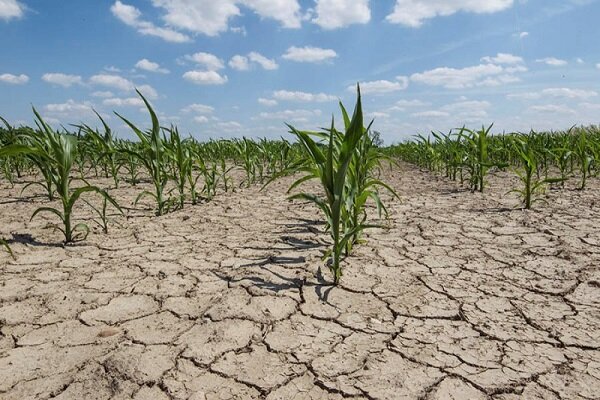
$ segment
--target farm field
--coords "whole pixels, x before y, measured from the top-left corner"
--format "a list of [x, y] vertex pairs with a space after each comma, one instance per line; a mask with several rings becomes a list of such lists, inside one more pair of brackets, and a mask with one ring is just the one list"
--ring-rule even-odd
[[[492, 172], [484, 193], [473, 193], [457, 184], [404, 162], [383, 170], [383, 176], [403, 202], [383, 194], [389, 213], [388, 229], [368, 229], [365, 239], [343, 263], [343, 276], [337, 286], [331, 286], [331, 275], [320, 258], [329, 241], [316, 206], [305, 202], [288, 200], [287, 190], [295, 177], [279, 178], [264, 192], [259, 184], [219, 195], [218, 199], [156, 217], [150, 200], [132, 205], [141, 188], [124, 183], [109, 192], [124, 209], [125, 216], [115, 216], [107, 235], [94, 228], [86, 240], [63, 247], [60, 233], [47, 226], [55, 217], [45, 214], [28, 221], [35, 208], [49, 204], [41, 189], [32, 187], [20, 195], [26, 178], [12, 186], [5, 180], [0, 181], [0, 225], [17, 259], [0, 250], [0, 399], [345, 399], [594, 399], [600, 392], [600, 216], [598, 179], [589, 180], [586, 190], [575, 190], [576, 181], [569, 181], [564, 190], [548, 190], [544, 198], [549, 202], [531, 210], [515, 209], [520, 200], [506, 191], [519, 185], [513, 173]], [[91, 208], [76, 207], [77, 218], [90, 223]], [[90, 183], [109, 188], [112, 180], [95, 178]], [[235, 169], [234, 182], [245, 174]]]

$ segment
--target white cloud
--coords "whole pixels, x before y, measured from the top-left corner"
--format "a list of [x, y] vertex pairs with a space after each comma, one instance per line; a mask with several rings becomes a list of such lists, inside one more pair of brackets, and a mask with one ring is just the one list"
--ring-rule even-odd
[[499, 53], [494, 57], [487, 56], [480, 59], [482, 62], [496, 64], [506, 64], [511, 65], [523, 63], [523, 58], [515, 55], [504, 53]]
[[438, 118], [447, 117], [451, 115], [447, 112], [432, 110], [427, 111], [419, 112], [411, 114], [412, 117], [421, 118]]
[[224, 62], [214, 54], [203, 52], [198, 52], [194, 54], [184, 56], [185, 59], [193, 62], [202, 66], [210, 71], [216, 71], [224, 68]]
[[90, 77], [90, 83], [94, 85], [103, 86], [121, 90], [124, 91], [130, 91], [134, 89], [134, 84], [130, 81], [118, 75], [106, 74], [98, 74]]
[[96, 91], [91, 94], [94, 97], [105, 98], [109, 98], [114, 96], [114, 94], [112, 92], [108, 91]]
[[277, 63], [272, 59], [270, 59], [264, 56], [257, 52], [250, 52], [248, 55], [248, 59], [253, 62], [259, 64], [263, 69], [268, 70], [275, 70], [279, 67]]
[[369, 0], [316, 0], [316, 12], [317, 16], [311, 21], [324, 29], [328, 30], [340, 28], [353, 24], [365, 24], [369, 22], [371, 18], [371, 14], [369, 6]]
[[302, 17], [300, 13], [301, 9], [297, 0], [243, 0], [242, 4], [250, 8], [263, 18], [272, 18], [281, 23], [284, 28], [300, 28]]
[[548, 58], [537, 59], [536, 62], [539, 63], [544, 63], [551, 66], [564, 66], [568, 64], [569, 63], [565, 60], [560, 59], [553, 57], [546, 57]]
[[153, 6], [163, 8], [166, 12], [163, 18], [167, 25], [179, 29], [183, 29], [195, 33], [199, 33], [211, 36], [215, 36], [222, 32], [227, 31], [230, 18], [242, 15], [238, 5], [242, 5], [256, 12], [260, 17], [278, 20], [286, 28], [299, 28], [301, 24], [300, 7], [297, 0], [196, 0], [152, 0]]
[[424, 20], [440, 16], [449, 16], [458, 12], [468, 12], [480, 14], [489, 13], [493, 13], [505, 10], [509, 8], [513, 5], [513, 0], [488, 0], [484, 1], [474, 0], [397, 0], [393, 12], [385, 18], [390, 22], [402, 24], [403, 25], [416, 28], [421, 26]]
[[191, 38], [186, 35], [169, 28], [158, 27], [152, 23], [141, 19], [141, 12], [136, 7], [122, 3], [121, 1], [117, 0], [111, 7], [111, 11], [113, 15], [129, 26], [136, 28], [140, 34], [159, 37], [166, 41], [170, 42], [179, 43], [190, 42]]
[[385, 112], [380, 112], [376, 111], [367, 114], [367, 117], [371, 119], [385, 119], [390, 117], [390, 115], [389, 114]]
[[600, 63], [598, 63], [597, 65], [596, 63], [596, 68], [599, 69], [600, 69]]
[[270, 107], [278, 105], [278, 103], [276, 100], [263, 98], [259, 98], [258, 101], [258, 103], [265, 106]]
[[529, 111], [540, 113], [548, 113], [555, 114], [553, 113], [570, 114], [575, 114], [575, 111], [565, 105], [547, 104], [549, 105], [537, 105], [529, 107]]
[[419, 100], [409, 100], [403, 99], [396, 102], [396, 106], [401, 107], [419, 107], [428, 105], [429, 103], [424, 102]]
[[438, 119], [445, 118], [450, 118], [461, 123], [470, 122], [480, 122], [488, 117], [487, 111], [492, 105], [487, 101], [469, 100], [463, 97], [460, 97], [459, 101], [445, 105], [436, 110], [430, 110], [412, 113], [411, 116], [419, 119], [434, 118]]
[[145, 85], [141, 85], [137, 87], [137, 90], [142, 93], [142, 95], [148, 99], [158, 99], [158, 95], [157, 91], [151, 86], [146, 84]]
[[[364, 94], [380, 94], [393, 92], [403, 90], [408, 87], [408, 78], [403, 76], [398, 76], [395, 81], [383, 80], [362, 82], [360, 83], [361, 93]], [[349, 91], [353, 92], [357, 89], [355, 85], [351, 85], [347, 87], [348, 92]]]
[[183, 74], [183, 78], [193, 83], [201, 85], [219, 85], [227, 83], [228, 79], [226, 75], [221, 75], [215, 71], [199, 71], [195, 70], [193, 71], [189, 71]]
[[107, 106], [118, 107], [128, 106], [135, 107], [144, 107], [145, 105], [142, 99], [138, 97], [132, 97], [128, 98], [111, 98], [103, 100], [103, 104]]
[[213, 113], [215, 109], [211, 106], [202, 104], [195, 103], [187, 106], [181, 110], [182, 112], [187, 113], [209, 114]]
[[222, 130], [229, 132], [240, 131], [243, 127], [241, 124], [235, 121], [226, 121], [222, 122], [219, 122], [214, 125], [219, 129]]
[[321, 110], [306, 110], [300, 109], [298, 110], [285, 110], [277, 112], [263, 112], [259, 114], [259, 119], [269, 119], [290, 121], [299, 122], [305, 122], [311, 118], [321, 116], [322, 113]]
[[4, 82], [5, 83], [18, 85], [19, 84], [24, 84], [28, 82], [29, 81], [29, 77], [25, 74], [15, 75], [8, 73], [3, 73], [5, 74], [0, 74], [0, 82]]
[[161, 68], [159, 64], [157, 63], [144, 58], [144, 59], [139, 60], [135, 65], [136, 68], [147, 71], [152, 72], [158, 73], [167, 74], [169, 73], [169, 69]]
[[20, 18], [24, 15], [25, 7], [19, 2], [15, 0], [0, 0], [0, 19], [9, 20], [13, 18]]
[[279, 90], [273, 93], [273, 97], [278, 100], [284, 101], [305, 102], [324, 102], [335, 101], [338, 99], [334, 96], [323, 93], [310, 93], [298, 91]]
[[48, 104], [43, 107], [44, 110], [50, 114], [56, 116], [61, 116], [65, 117], [71, 115], [78, 115], [82, 113], [89, 113], [92, 111], [92, 107], [90, 103], [78, 103], [71, 99], [64, 103]]
[[596, 91], [580, 89], [560, 88], [548, 88], [538, 92], [532, 92], [516, 93], [507, 95], [507, 98], [512, 99], [512, 98], [521, 99], [532, 100], [550, 97], [558, 98], [577, 99], [583, 100], [588, 99], [592, 97], [596, 97], [598, 94]]
[[113, 73], [120, 73], [121, 71], [122, 70], [114, 66], [108, 66], [103, 68], [105, 71]]
[[575, 60], [577, 64], [583, 64], [586, 62], [581, 58], [576, 58], [576, 60]]
[[337, 57], [337, 53], [331, 49], [325, 49], [316, 47], [308, 46], [299, 48], [292, 45], [282, 57], [285, 59], [297, 62], [320, 63], [320, 62], [329, 61]]
[[205, 116], [196, 116], [195, 118], [194, 116], [194, 121], [198, 122], [199, 123], [205, 123], [209, 122], [209, 119]]
[[279, 65], [272, 59], [270, 59], [257, 52], [250, 52], [247, 56], [237, 55], [233, 56], [228, 63], [230, 67], [239, 71], [246, 71], [250, 69], [253, 65], [258, 65], [266, 70], [275, 70], [279, 68]]
[[460, 69], [445, 67], [438, 68], [420, 73], [413, 74], [410, 78], [412, 81], [421, 83], [432, 86], [441, 86], [450, 89], [459, 89], [477, 86], [495, 86], [520, 81], [513, 73], [524, 72], [528, 69], [522, 66], [509, 67], [505, 68], [499, 65], [493, 64], [480, 64], [475, 66], [467, 67]]
[[240, 71], [246, 71], [250, 69], [250, 67], [249, 62], [247, 57], [239, 55], [236, 55], [232, 57], [228, 63], [229, 66], [234, 69]]
[[49, 83], [65, 87], [69, 87], [76, 84], [79, 85], [83, 84], [81, 76], [75, 75], [71, 75], [60, 73], [47, 73], [42, 76], [42, 80]]

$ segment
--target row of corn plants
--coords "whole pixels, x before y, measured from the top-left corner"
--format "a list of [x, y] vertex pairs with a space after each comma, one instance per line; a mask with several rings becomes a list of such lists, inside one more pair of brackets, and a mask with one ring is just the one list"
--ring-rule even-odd
[[484, 191], [486, 177], [491, 169], [511, 169], [518, 177], [521, 186], [510, 191], [519, 194], [524, 208], [529, 209], [536, 202], [543, 201], [541, 197], [548, 185], [564, 186], [566, 180], [575, 180], [578, 189], [584, 190], [590, 177], [597, 177], [600, 173], [600, 130], [597, 126], [581, 127], [573, 127], [566, 131], [517, 133], [492, 135], [490, 126], [475, 130], [470, 130], [465, 128], [455, 129], [446, 134], [439, 132], [432, 132], [429, 136], [419, 135], [415, 139], [388, 148], [385, 153], [404, 160], [468, 186], [472, 191]]
[[[197, 141], [191, 137], [183, 138], [176, 126], [165, 127], [161, 125], [151, 104], [138, 92], [148, 111], [152, 127], [143, 130], [121, 114], [115, 113], [135, 134], [137, 141], [130, 141], [117, 138], [103, 117], [96, 113], [102, 128], [97, 129], [85, 124], [73, 125], [75, 132], [59, 131], [50, 127], [34, 109], [36, 128], [23, 127], [15, 128], [3, 119], [0, 129], [0, 168], [7, 181], [13, 185], [18, 180], [26, 179], [22, 192], [33, 185], [40, 186], [50, 202], [60, 201], [60, 207], [41, 207], [34, 212], [32, 219], [41, 213], [51, 213], [60, 221], [55, 227], [62, 232], [66, 243], [85, 238], [90, 230], [87, 224], [73, 222], [75, 205], [83, 194], [93, 192], [101, 196], [102, 205], [96, 206], [84, 198], [80, 199], [89, 206], [97, 217], [93, 220], [104, 232], [108, 231], [108, 209], [113, 208], [122, 213], [122, 209], [108, 191], [112, 188], [118, 188], [122, 181], [135, 185], [141, 182], [151, 183], [152, 190], [142, 190], [135, 201], [136, 205], [142, 198], [151, 198], [157, 216], [183, 207], [189, 203], [193, 205], [213, 199], [220, 188], [225, 192], [234, 191], [236, 187], [262, 183], [294, 165], [302, 152], [300, 146], [284, 140], [248, 139]], [[102, 177], [110, 179], [111, 187], [102, 188], [88, 184], [89, 177]], [[236, 168], [245, 171], [245, 179], [235, 185], [232, 172]], [[4, 239], [0, 245], [8, 250], [8, 244]]]

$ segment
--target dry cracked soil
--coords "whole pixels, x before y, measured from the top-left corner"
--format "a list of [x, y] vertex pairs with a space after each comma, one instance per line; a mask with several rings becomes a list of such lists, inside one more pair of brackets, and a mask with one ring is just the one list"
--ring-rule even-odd
[[[0, 180], [0, 234], [10, 241], [17, 260], [0, 250], [0, 399], [5, 400], [42, 399], [409, 399], [600, 399], [600, 214], [597, 179], [585, 190], [548, 190], [545, 203], [530, 212], [513, 208], [519, 199], [506, 192], [517, 184], [508, 172], [489, 177], [489, 191], [476, 194], [406, 164], [384, 174], [401, 196], [403, 202], [389, 200], [389, 229], [373, 229], [344, 265], [344, 275], [338, 288], [330, 285], [330, 275], [321, 258], [328, 241], [316, 209], [310, 204], [287, 201], [286, 193], [291, 177], [274, 182], [265, 192], [253, 187], [218, 196], [212, 201], [155, 218], [149, 206], [131, 206], [140, 188], [125, 184], [110, 193], [127, 208], [125, 217], [115, 217], [107, 236], [96, 229], [85, 241], [64, 247], [59, 233], [51, 228], [52, 217], [28, 220], [34, 208], [49, 203], [31, 188], [22, 195], [23, 181], [13, 187]], [[81, 205], [76, 217], [85, 220], [93, 215]], [[109, 180], [95, 180], [108, 186]]]

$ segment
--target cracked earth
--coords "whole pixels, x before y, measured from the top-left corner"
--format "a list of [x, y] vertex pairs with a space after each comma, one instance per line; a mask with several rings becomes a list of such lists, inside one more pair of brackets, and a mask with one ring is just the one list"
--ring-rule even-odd
[[[115, 217], [108, 236], [95, 231], [85, 241], [63, 248], [59, 233], [49, 228], [50, 219], [28, 219], [35, 208], [48, 202], [28, 189], [19, 201], [22, 182], [13, 188], [0, 180], [0, 234], [10, 240], [17, 261], [0, 250], [0, 396], [1, 400], [46, 399], [427, 399], [600, 399], [600, 214], [597, 179], [588, 190], [547, 191], [548, 204], [541, 203], [531, 212], [512, 208], [519, 200], [507, 193], [517, 182], [505, 172], [490, 177], [488, 193], [475, 194], [407, 165], [384, 173], [404, 202], [389, 201], [390, 230], [373, 230], [345, 263], [340, 287], [329, 286], [330, 275], [320, 258], [329, 240], [312, 205], [287, 201], [285, 192], [292, 178], [280, 179], [263, 192], [255, 187], [217, 196], [213, 201], [159, 217], [143, 206], [126, 209], [126, 217]], [[140, 189], [126, 185], [110, 192], [123, 206], [130, 206]], [[76, 218], [90, 218], [90, 212], [80, 205]]]

